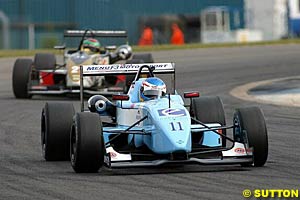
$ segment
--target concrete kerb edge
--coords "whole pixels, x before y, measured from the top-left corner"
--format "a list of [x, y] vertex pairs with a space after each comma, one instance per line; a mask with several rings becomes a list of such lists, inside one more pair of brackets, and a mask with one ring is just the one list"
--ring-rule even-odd
[[288, 77], [273, 79], [249, 83], [236, 87], [229, 92], [230, 94], [231, 95], [239, 99], [241, 99], [247, 101], [251, 101], [261, 103], [277, 105], [286, 106], [296, 107], [300, 107], [300, 94], [290, 96], [288, 95], [256, 95], [258, 96], [248, 94], [248, 91], [251, 89], [261, 85], [269, 84], [276, 81], [282, 81], [290, 79], [300, 79], [300, 76], [291, 76], [293, 77]]

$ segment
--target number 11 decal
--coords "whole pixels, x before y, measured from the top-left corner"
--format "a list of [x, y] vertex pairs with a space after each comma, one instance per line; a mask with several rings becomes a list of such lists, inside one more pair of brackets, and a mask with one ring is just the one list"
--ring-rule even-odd
[[172, 122], [170, 123], [171, 127], [171, 131], [175, 131], [180, 130], [178, 131], [183, 131], [183, 129], [181, 123], [182, 122], [178, 122], [176, 123]]

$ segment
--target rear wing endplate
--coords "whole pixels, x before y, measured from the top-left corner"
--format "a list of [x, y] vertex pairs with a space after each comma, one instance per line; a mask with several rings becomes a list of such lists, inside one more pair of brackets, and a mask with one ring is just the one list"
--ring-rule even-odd
[[82, 30], [65, 30], [64, 33], [64, 37], [81, 37], [85, 35], [85, 36], [90, 37], [120, 37], [127, 38], [127, 32], [124, 30], [88, 30], [90, 31]]

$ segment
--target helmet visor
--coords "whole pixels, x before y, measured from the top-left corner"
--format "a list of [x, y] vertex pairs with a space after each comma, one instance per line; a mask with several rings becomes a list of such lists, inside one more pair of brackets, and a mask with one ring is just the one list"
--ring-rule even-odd
[[166, 95], [165, 94], [162, 90], [159, 90], [155, 89], [157, 90], [149, 89], [151, 90], [146, 90], [143, 92], [144, 96], [152, 99], [162, 96]]
[[90, 46], [85, 46], [82, 48], [87, 49], [91, 50], [90, 51], [95, 53], [99, 52], [99, 48], [94, 47]]

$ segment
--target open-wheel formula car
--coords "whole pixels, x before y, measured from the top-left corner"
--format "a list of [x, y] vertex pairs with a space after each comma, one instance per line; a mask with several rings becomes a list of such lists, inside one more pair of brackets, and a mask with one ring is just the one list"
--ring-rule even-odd
[[[122, 60], [128, 63], [152, 63], [153, 59], [151, 54], [140, 54], [132, 55], [132, 48], [127, 43], [127, 35], [126, 31], [120, 30], [108, 31], [110, 30], [65, 30], [64, 37], [70, 40], [73, 38], [81, 38], [77, 49], [66, 49], [66, 45], [54, 47], [57, 49], [64, 50], [63, 60], [63, 64], [57, 64], [57, 60], [55, 55], [51, 53], [37, 53], [34, 57], [34, 59], [20, 58], [15, 61], [13, 69], [12, 81], [13, 91], [16, 98], [29, 98], [33, 95], [41, 94], [44, 95], [55, 95], [73, 93], [79, 94], [79, 65], [91, 65], [112, 64]], [[85, 77], [84, 80], [85, 93], [92, 95], [97, 94], [110, 95], [116, 93], [122, 93], [128, 90], [128, 84], [130, 81], [130, 77], [120, 76], [104, 76]], [[102, 46], [96, 38], [103, 38], [121, 40], [126, 40], [124, 45], [117, 46]]]
[[[223, 165], [230, 164], [239, 164], [243, 166], [263, 166], [267, 160], [268, 152], [268, 139], [266, 125], [262, 111], [257, 107], [237, 108], [234, 114], [232, 125], [226, 125], [223, 104], [219, 97], [201, 97], [198, 92], [185, 92], [183, 96], [190, 99], [190, 105], [184, 105], [183, 98], [175, 91], [175, 65], [171, 63], [154, 63], [152, 64], [124, 64], [89, 66], [81, 66], [81, 79], [86, 76], [126, 74], [135, 74], [135, 78], [127, 94], [112, 95], [112, 101], [101, 95], [95, 95], [89, 98], [88, 102], [84, 102], [83, 93], [84, 88], [81, 83], [81, 112], [75, 113], [73, 105], [69, 103], [51, 102], [46, 104], [42, 111], [41, 126], [41, 136], [43, 155], [46, 161], [59, 160], [71, 160], [71, 164], [76, 173], [81, 173], [85, 172], [89, 173], [96, 172], [103, 166], [111, 168], [156, 166], [177, 163], [181, 164], [196, 163], [207, 165], [219, 164]], [[166, 83], [157, 77], [162, 74], [167, 74], [171, 76], [171, 82], [166, 89]], [[229, 129], [233, 131], [230, 138]], [[105, 118], [111, 119], [105, 122]]]

